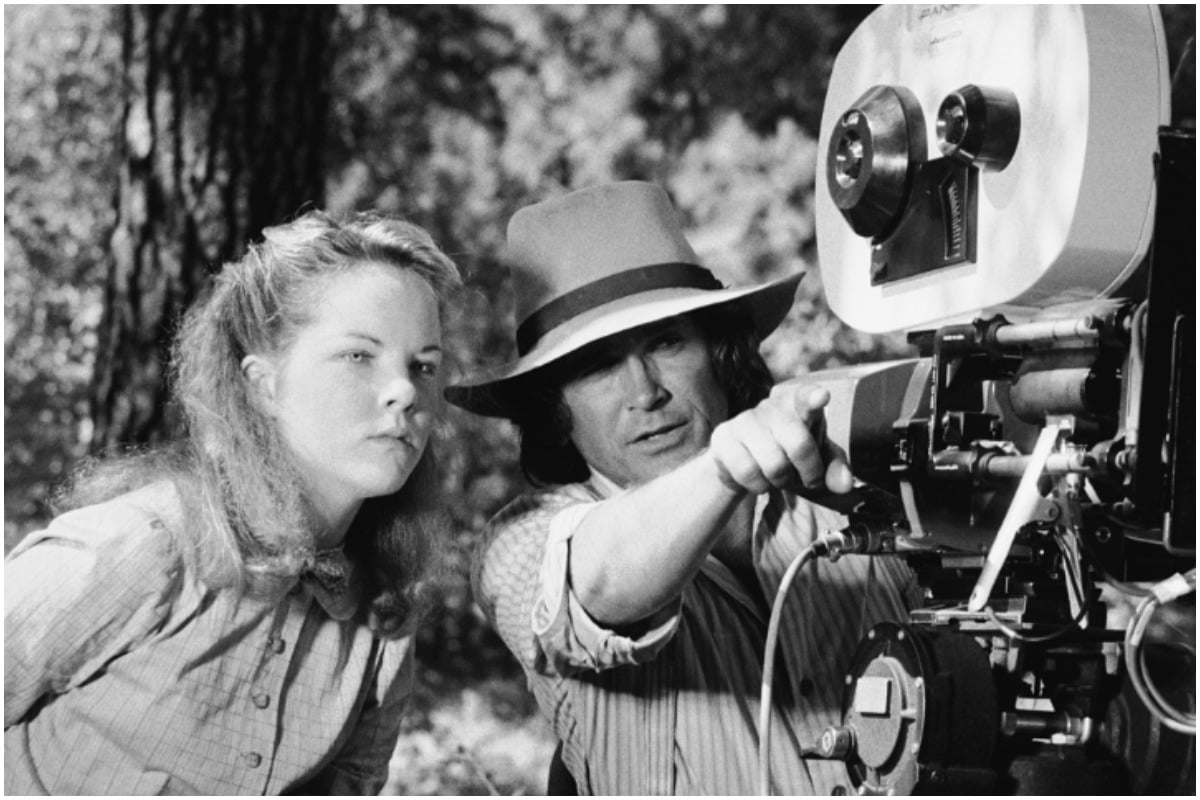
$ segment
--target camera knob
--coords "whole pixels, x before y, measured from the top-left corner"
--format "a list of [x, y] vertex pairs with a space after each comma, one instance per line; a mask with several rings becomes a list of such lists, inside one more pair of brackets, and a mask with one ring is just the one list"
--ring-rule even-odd
[[1017, 146], [1020, 130], [1020, 110], [1015, 95], [1006, 89], [969, 84], [951, 93], [943, 100], [937, 115], [936, 130], [939, 147], [944, 156], [984, 169], [1001, 170], [1009, 163]]
[[831, 136], [826, 161], [827, 181], [833, 202], [858, 235], [879, 240], [889, 235], [899, 221], [907, 204], [914, 170], [925, 158], [925, 128], [919, 102], [908, 88], [879, 85], [871, 88], [839, 117]]

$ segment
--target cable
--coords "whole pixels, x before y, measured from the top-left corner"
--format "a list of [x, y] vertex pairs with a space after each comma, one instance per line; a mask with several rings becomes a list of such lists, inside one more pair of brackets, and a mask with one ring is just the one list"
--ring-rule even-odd
[[759, 795], [768, 797], [771, 793], [769, 772], [770, 768], [769, 748], [771, 707], [775, 649], [777, 644], [779, 624], [785, 599], [796, 575], [802, 567], [816, 555], [818, 543], [814, 543], [800, 552], [789, 565], [782, 578], [775, 597], [769, 622], [764, 650], [763, 675], [760, 699], [759, 722]]
[[[1105, 583], [1124, 594], [1136, 597], [1144, 597], [1149, 594], [1149, 590], [1141, 588], [1135, 584], [1118, 579], [1107, 569], [1101, 557], [1094, 547], [1088, 536], [1081, 531], [1076, 531], [1076, 539], [1082, 546], [1091, 566], [1099, 572]], [[1114, 518], [1113, 522], [1121, 523]]]
[[1139, 697], [1154, 717], [1165, 727], [1183, 734], [1196, 736], [1196, 718], [1194, 713], [1183, 712], [1172, 706], [1152, 683], [1147, 672], [1145, 655], [1142, 645], [1144, 634], [1155, 611], [1161, 606], [1179, 597], [1196, 590], [1195, 568], [1181, 575], [1177, 574], [1155, 585], [1150, 594], [1140, 602], [1126, 630], [1125, 645], [1125, 662], [1130, 681]]
[[[774, 599], [765, 642], [758, 728], [759, 748], [758, 770], [759, 778], [759, 796], [770, 796], [770, 761], [769, 756], [770, 726], [774, 665], [781, 617], [784, 604], [792, 583], [802, 567], [816, 556], [826, 556], [834, 560], [844, 553], [857, 553], [878, 552], [886, 548], [886, 538], [863, 527], [855, 532], [850, 529], [822, 533], [813, 544], [803, 549], [792, 561], [784, 573]], [[873, 563], [868, 576], [874, 577]]]
[[1049, 634], [1041, 635], [1034, 635], [1024, 634], [1008, 625], [1001, 620], [990, 606], [984, 608], [984, 613], [988, 620], [1003, 632], [1008, 638], [1027, 643], [1044, 643], [1052, 641], [1078, 629], [1078, 625], [1089, 613], [1095, 601], [1086, 604], [1071, 622], [1059, 629]]
[[[1068, 601], [1072, 607], [1078, 606], [1081, 610], [1090, 605], [1084, 585], [1091, 586], [1087, 583], [1083, 567], [1083, 560], [1078, 544], [1079, 539], [1078, 528], [1073, 524], [1068, 531], [1058, 527], [1054, 529], [1054, 537], [1061, 557], [1062, 569], [1066, 579]], [[1078, 520], [1078, 504], [1068, 499], [1069, 504], [1074, 505], [1074, 510], [1070, 513]], [[1085, 617], [1081, 615], [1078, 622], [1082, 622]]]

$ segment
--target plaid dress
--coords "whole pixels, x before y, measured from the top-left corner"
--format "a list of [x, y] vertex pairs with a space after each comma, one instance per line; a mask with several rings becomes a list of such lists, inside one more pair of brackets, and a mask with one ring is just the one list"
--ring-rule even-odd
[[277, 794], [286, 792], [377, 793], [383, 785], [412, 682], [411, 640], [384, 641], [356, 622], [335, 622], [300, 584], [280, 600], [266, 601], [211, 590], [198, 580], [179, 536], [181, 508], [172, 488], [161, 484], [65, 514], [21, 542], [5, 562], [5, 793], [10, 794]]

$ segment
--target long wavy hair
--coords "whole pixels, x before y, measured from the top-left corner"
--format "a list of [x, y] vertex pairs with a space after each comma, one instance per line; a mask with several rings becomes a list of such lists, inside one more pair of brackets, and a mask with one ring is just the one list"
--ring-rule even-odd
[[[522, 404], [512, 419], [520, 434], [520, 463], [525, 476], [535, 485], [563, 484], [587, 480], [591, 470], [571, 440], [573, 425], [571, 413], [563, 398], [562, 388], [571, 377], [569, 373], [551, 366], [530, 375], [523, 389]], [[769, 395], [774, 379], [759, 351], [760, 342], [749, 314], [738, 305], [699, 310], [689, 315], [705, 337], [716, 380], [725, 392], [730, 418], [754, 406]]]
[[[171, 393], [186, 423], [183, 440], [153, 451], [86, 465], [60, 497], [64, 508], [93, 503], [169, 476], [183, 501], [190, 530], [188, 549], [206, 584], [266, 596], [288, 585], [315, 559], [319, 532], [293, 457], [273, 419], [254, 404], [241, 364], [246, 354], [283, 354], [310, 320], [313, 305], [330, 279], [370, 263], [417, 274], [434, 290], [442, 322], [462, 286], [458, 270], [422, 228], [369, 211], [338, 219], [314, 210], [285, 225], [269, 228], [241, 259], [227, 263], [185, 315], [172, 346]], [[358, 566], [364, 584], [362, 612], [382, 634], [394, 635], [414, 620], [423, 605], [431, 571], [437, 567], [448, 522], [442, 506], [433, 449], [441, 434], [437, 430], [405, 485], [393, 494], [366, 500], [346, 536], [345, 551]]]

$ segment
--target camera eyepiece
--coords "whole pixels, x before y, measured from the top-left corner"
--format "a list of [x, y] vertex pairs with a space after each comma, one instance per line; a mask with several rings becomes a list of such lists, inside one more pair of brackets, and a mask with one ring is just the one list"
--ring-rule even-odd
[[968, 84], [946, 96], [939, 109], [936, 122], [936, 130], [939, 147], [943, 155], [983, 169], [1000, 170], [1007, 165], [1016, 151], [1020, 130], [1020, 110], [1015, 95], [1006, 89]]

